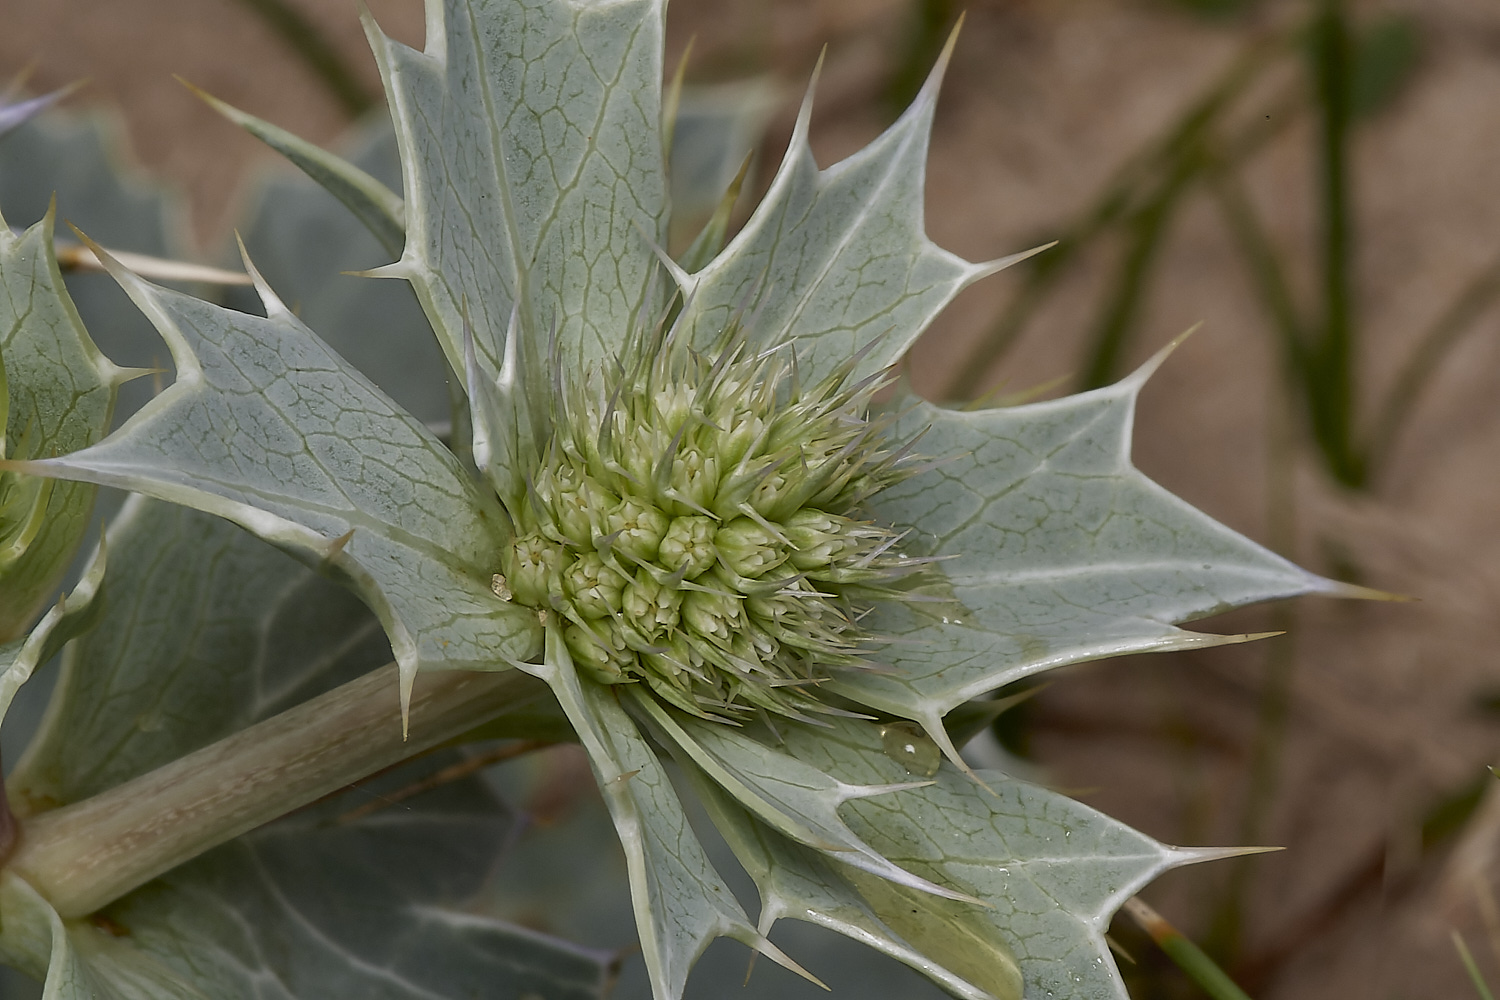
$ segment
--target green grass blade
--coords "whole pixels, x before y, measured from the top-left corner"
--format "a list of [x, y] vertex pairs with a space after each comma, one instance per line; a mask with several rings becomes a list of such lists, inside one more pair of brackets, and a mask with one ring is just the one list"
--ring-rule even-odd
[[1123, 908], [1172, 960], [1177, 965], [1214, 1000], [1250, 1000], [1247, 994], [1202, 950], [1140, 899], [1132, 898], [1125, 903]]
[[1456, 930], [1452, 930], [1452, 939], [1461, 961], [1482, 1000], [1495, 1000], [1461, 934]]
[[1114, 286], [1103, 309], [1084, 363], [1078, 389], [1085, 390], [1100, 388], [1118, 379], [1128, 339], [1138, 320], [1154, 262], [1157, 258], [1176, 210], [1202, 171], [1204, 162], [1200, 143], [1195, 142], [1182, 149], [1165, 181], [1129, 221], [1129, 246], [1121, 263]]
[[1368, 453], [1371, 464], [1387, 460], [1398, 436], [1404, 427], [1416, 402], [1441, 363], [1500, 296], [1500, 256], [1497, 256], [1486, 268], [1470, 280], [1418, 343], [1398, 375], [1378, 414], [1371, 434]]
[[240, 0], [241, 4], [254, 13], [295, 52], [351, 117], [357, 117], [375, 105], [376, 100], [359, 81], [353, 71], [324, 33], [295, 6], [285, 0]]
[[[987, 373], [1009, 351], [1038, 307], [1075, 257], [1102, 233], [1139, 211], [1141, 192], [1180, 158], [1182, 150], [1197, 144], [1222, 111], [1258, 81], [1263, 73], [1285, 50], [1288, 38], [1278, 35], [1252, 44], [1154, 141], [1118, 169], [1091, 204], [1057, 235], [1058, 245], [1028, 264], [1022, 289], [978, 343], [939, 395], [946, 400], [968, 399], [977, 394]], [[1284, 116], [1275, 116], [1276, 130], [1257, 130], [1257, 135], [1269, 135], [1278, 130]], [[1259, 146], [1259, 142], [1241, 143], [1243, 153]]]

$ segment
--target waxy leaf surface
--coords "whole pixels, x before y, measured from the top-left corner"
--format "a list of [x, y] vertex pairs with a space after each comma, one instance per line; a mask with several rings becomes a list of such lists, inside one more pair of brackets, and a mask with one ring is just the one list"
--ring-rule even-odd
[[247, 835], [165, 875], [108, 908], [107, 917], [127, 929], [137, 946], [189, 975], [210, 997], [252, 1000], [315, 1000], [344, 996], [386, 1000], [466, 1000], [478, 996], [500, 1000], [602, 1000], [610, 977], [611, 957], [470, 912], [466, 908], [511, 835], [514, 819], [475, 778], [456, 782], [350, 824], [340, 820], [341, 813], [431, 773], [434, 760], [401, 769], [381, 781]]
[[[992, 980], [1003, 972], [1004, 956], [983, 957], [987, 938], [1000, 937], [1020, 969], [1023, 996], [1125, 1000], [1126, 995], [1103, 938], [1110, 919], [1121, 903], [1167, 869], [1234, 852], [1170, 848], [1073, 800], [997, 772], [982, 772], [983, 785], [945, 761], [927, 787], [846, 803], [842, 810], [850, 825], [877, 850], [902, 867], [963, 890], [985, 901], [984, 907], [920, 894], [834, 862], [854, 894], [845, 905], [864, 899], [889, 927], [928, 957], [976, 983], [987, 968]], [[785, 729], [785, 751], [843, 781], [870, 784], [900, 780], [906, 769], [885, 752], [876, 725], [836, 719], [828, 730], [802, 726]], [[794, 915], [789, 901], [780, 900], [787, 916]]]
[[105, 573], [104, 553], [100, 548], [94, 554], [80, 581], [66, 597], [60, 599], [38, 622], [27, 635], [0, 646], [0, 723], [4, 720], [19, 688], [29, 680], [37, 667], [47, 663], [70, 640], [94, 626], [100, 615], [98, 600]]
[[[351, 274], [389, 261], [391, 255], [357, 216], [335, 197], [341, 192], [318, 186], [316, 179], [292, 170], [279, 170], [246, 197], [252, 208], [236, 228], [257, 268], [282, 301], [294, 304], [298, 318], [406, 411], [432, 425], [448, 421], [452, 409], [447, 364], [411, 287], [402, 281], [373, 281]], [[373, 122], [354, 133], [345, 147], [349, 168], [399, 186], [400, 169], [394, 136], [387, 122]], [[221, 303], [244, 312], [260, 312], [260, 300], [252, 287], [227, 289]]]
[[920, 722], [938, 743], [947, 745], [940, 718], [956, 706], [1029, 674], [1063, 664], [1114, 655], [1241, 641], [1244, 637], [1191, 633], [1174, 624], [1252, 602], [1309, 593], [1338, 593], [1340, 586], [1307, 573], [1172, 496], [1130, 465], [1129, 450], [1135, 398], [1154, 362], [1115, 386], [1053, 401], [1002, 409], [957, 412], [915, 401], [897, 426], [897, 437], [925, 432], [917, 448], [934, 458], [934, 467], [880, 493], [871, 504], [878, 519], [912, 531], [905, 544], [908, 554], [944, 557], [937, 565], [944, 582], [930, 605], [880, 605], [867, 621], [873, 632], [896, 639], [878, 654], [893, 670], [842, 676], [829, 686], [874, 707]]
[[652, 244], [666, 242], [666, 185], [660, 134], [663, 0], [593, 3], [552, 0], [427, 0], [427, 47], [420, 53], [369, 27], [403, 154], [407, 245], [399, 265], [386, 273], [412, 280], [455, 371], [464, 371], [464, 315], [471, 321], [479, 356], [492, 373], [499, 371], [505, 330], [517, 305], [530, 359], [544, 365], [554, 334], [564, 366], [613, 358], [632, 329], [657, 269]]
[[[968, 1000], [1017, 997], [1020, 974], [1007, 944], [969, 907], [967, 911], [955, 909], [950, 919], [933, 924], [941, 947], [924, 950], [902, 938], [852, 886], [842, 866], [819, 852], [778, 833], [733, 802], [701, 774], [695, 784], [716, 826], [756, 885], [761, 902], [759, 929], [765, 934], [784, 916], [823, 926], [880, 951], [919, 970], [953, 994]], [[959, 968], [974, 975], [975, 984], [962, 977]]]
[[580, 680], [562, 638], [549, 627], [545, 664], [525, 668], [550, 684], [586, 750], [625, 851], [641, 944], [655, 997], [680, 999], [692, 964], [715, 937], [729, 936], [788, 965], [787, 960], [753, 928], [737, 900], [714, 868], [692, 828], [661, 762], [609, 688]]
[[0, 955], [6, 963], [45, 982], [41, 1000], [208, 1000], [212, 998], [145, 953], [113, 938], [108, 932], [86, 921], [63, 921], [36, 891], [11, 871], [0, 873]]
[[116, 268], [116, 276], [166, 339], [178, 371], [175, 382], [114, 434], [91, 448], [25, 466], [29, 470], [142, 492], [229, 518], [275, 544], [346, 577], [383, 621], [408, 689], [419, 667], [492, 669], [536, 651], [539, 630], [531, 613], [499, 601], [489, 589], [506, 529], [502, 510], [429, 431], [339, 358], [262, 286], [269, 319], [235, 312], [159, 287]]
[[726, 324], [743, 310], [754, 317], [752, 334], [770, 342], [794, 341], [797, 360], [814, 381], [878, 340], [876, 347], [863, 359], [855, 377], [878, 371], [897, 361], [926, 326], [963, 287], [1009, 263], [972, 264], [934, 245], [924, 233], [925, 157], [946, 52], [918, 98], [893, 126], [867, 147], [824, 171], [818, 168], [809, 143], [812, 94], [805, 101], [781, 168], [765, 197], [741, 231], [715, 259], [697, 273], [675, 275], [688, 297], [682, 317], [699, 344], [712, 344]]
[[761, 820], [799, 842], [826, 851], [839, 853], [846, 863], [923, 892], [949, 896], [953, 890], [905, 872], [863, 843], [838, 815], [839, 806], [849, 799], [887, 794], [912, 787], [912, 782], [872, 786], [850, 786], [727, 725], [697, 721], [656, 704], [648, 695], [634, 700], [662, 732], [668, 744], [680, 749], [692, 766], [700, 769]]

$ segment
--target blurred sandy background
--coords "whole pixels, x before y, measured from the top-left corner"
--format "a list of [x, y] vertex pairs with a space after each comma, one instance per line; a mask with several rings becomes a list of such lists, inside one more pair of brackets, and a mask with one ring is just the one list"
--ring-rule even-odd
[[[1334, 487], [1317, 458], [1277, 357], [1273, 325], [1213, 197], [1204, 189], [1180, 199], [1143, 286], [1139, 323], [1121, 361], [1125, 371], [1191, 324], [1204, 323], [1148, 388], [1137, 430], [1136, 460], [1149, 474], [1211, 514], [1317, 570], [1421, 598], [1419, 603], [1305, 603], [1289, 610], [1253, 609], [1207, 627], [1228, 630], [1290, 629], [1290, 639], [1206, 653], [1076, 666], [1034, 702], [1020, 735], [1054, 784], [1170, 843], [1233, 843], [1249, 831], [1288, 850], [1243, 867], [1243, 927], [1228, 966], [1257, 998], [1472, 996], [1448, 936], [1461, 927], [1495, 985], [1500, 979], [1475, 891], [1492, 883], [1500, 820], [1494, 800], [1469, 808], [1500, 748], [1500, 626], [1500, 308], [1483, 311], [1441, 361], [1379, 473], [1361, 492]], [[1180, 0], [974, 0], [944, 90], [929, 167], [928, 228], [938, 243], [974, 260], [1004, 255], [1063, 233], [1131, 156], [1151, 144], [1248, 44], [1306, 18], [1306, 0], [1267, 0], [1231, 16], [1207, 17]], [[287, 0], [350, 69], [352, 84], [341, 99], [268, 22], [262, 0], [0, 0], [0, 79], [33, 64], [32, 92], [88, 79], [67, 107], [107, 107], [122, 116], [132, 157], [182, 191], [197, 245], [218, 248], [239, 207], [243, 183], [276, 159], [205, 107], [171, 78], [176, 73], [232, 104], [321, 143], [340, 136], [358, 99], [380, 91], [350, 0]], [[1403, 14], [1418, 43], [1415, 65], [1384, 109], [1357, 127], [1352, 144], [1359, 419], [1366, 430], [1409, 352], [1447, 307], [1500, 254], [1500, 6], [1489, 0], [1396, 0], [1348, 5], [1360, 25]], [[762, 161], [775, 164], [799, 93], [823, 43], [830, 46], [812, 133], [825, 166], [872, 138], [895, 115], [890, 96], [918, 52], [920, 6], [912, 0], [678, 0], [671, 9], [670, 59], [696, 34], [690, 81], [770, 72], [788, 95], [768, 133]], [[1240, 173], [1299, 300], [1314, 313], [1318, 237], [1314, 114], [1278, 96], [1299, 93], [1301, 64], [1290, 54], [1266, 72], [1237, 113], [1247, 126], [1262, 105], [1292, 118]], [[1076, 373], [1104, 298], [1117, 281], [1128, 240], [1109, 232], [1085, 247], [1012, 346], [984, 370], [983, 387], [1024, 388]], [[942, 398], [1023, 282], [1011, 271], [966, 292], [914, 351], [910, 371], [919, 390]], [[1147, 895], [1190, 934], [1207, 937], [1237, 869], [1229, 864], [1174, 873]], [[368, 0], [387, 33], [419, 45], [423, 21], [418, 0]], [[1140, 962], [1138, 996], [1196, 996], [1121, 929]], [[1291, 680], [1284, 734], [1265, 729], [1264, 686], [1276, 673]], [[1246, 820], [1255, 768], [1271, 782]]]

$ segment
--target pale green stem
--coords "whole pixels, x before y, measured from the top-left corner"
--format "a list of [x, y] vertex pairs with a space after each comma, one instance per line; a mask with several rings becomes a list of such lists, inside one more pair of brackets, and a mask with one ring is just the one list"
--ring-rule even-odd
[[9, 865], [68, 919], [91, 913], [170, 869], [237, 836], [472, 729], [543, 694], [543, 683], [517, 670], [489, 673], [457, 671], [419, 675], [410, 706], [410, 739], [403, 739], [397, 696], [397, 670], [392, 664], [95, 797], [22, 820], [20, 844]]

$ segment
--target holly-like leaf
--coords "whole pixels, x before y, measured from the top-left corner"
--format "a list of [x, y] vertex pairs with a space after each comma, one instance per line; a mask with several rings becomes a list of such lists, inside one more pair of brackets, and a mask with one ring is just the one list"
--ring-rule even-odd
[[[124, 150], [120, 122], [102, 114], [77, 115], [56, 109], [27, 122], [0, 143], [0, 205], [11, 225], [31, 225], [45, 218], [55, 200], [57, 216], [80, 228], [107, 247], [173, 260], [183, 260], [188, 252], [182, 205], [157, 179], [132, 168]], [[158, 334], [111, 277], [96, 271], [64, 271], [67, 290], [93, 341], [116, 364], [154, 369], [166, 360]], [[153, 396], [156, 379], [139, 379], [118, 387], [116, 415], [132, 413]]]
[[660, 1000], [679, 1000], [692, 964], [715, 937], [725, 936], [738, 940], [794, 970], [802, 971], [753, 928], [737, 900], [713, 867], [686, 816], [662, 764], [610, 689], [579, 680], [566, 646], [556, 629], [548, 628], [545, 663], [524, 668], [549, 683], [587, 752], [626, 854], [637, 927], [654, 994]]
[[[850, 825], [877, 850], [906, 869], [955, 886], [985, 901], [983, 907], [921, 894], [834, 861], [820, 873], [821, 888], [798, 887], [791, 878], [772, 884], [773, 890], [796, 895], [776, 897], [772, 912], [804, 919], [802, 908], [818, 905], [821, 893], [831, 893], [848, 908], [867, 903], [888, 929], [935, 964], [1000, 998], [1020, 996], [1127, 999], [1103, 938], [1111, 916], [1122, 903], [1167, 869], [1239, 853], [1232, 850], [1170, 848], [1071, 799], [996, 772], [981, 773], [982, 784], [945, 761], [929, 785], [892, 795], [850, 801], [842, 809]], [[871, 784], [900, 780], [905, 766], [886, 753], [876, 725], [853, 720], [831, 720], [829, 727], [789, 726], [784, 733], [786, 752], [845, 782]], [[1020, 987], [1008, 986], [1007, 964], [1020, 969]], [[837, 915], [819, 921], [849, 933]], [[848, 892], [826, 879], [829, 871], [839, 875]]]
[[870, 145], [826, 170], [818, 170], [809, 141], [813, 94], [809, 89], [782, 164], [767, 193], [742, 230], [710, 264], [691, 275], [674, 268], [674, 276], [687, 297], [682, 318], [700, 344], [712, 344], [730, 320], [747, 307], [755, 315], [755, 331], [795, 343], [798, 363], [816, 380], [879, 340], [863, 359], [854, 378], [886, 368], [902, 356], [918, 335], [962, 288], [1028, 255], [1024, 254], [985, 264], [972, 264], [936, 246], [925, 234], [923, 206], [927, 149], [939, 84], [955, 39], [951, 39], [925, 87], [900, 119]]
[[932, 605], [881, 604], [868, 620], [873, 632], [895, 640], [879, 654], [894, 670], [841, 675], [828, 686], [882, 711], [915, 720], [956, 759], [940, 719], [956, 706], [1020, 678], [1058, 665], [1128, 653], [1169, 650], [1242, 641], [1247, 637], [1188, 633], [1174, 624], [1256, 601], [1313, 593], [1337, 594], [1350, 589], [1308, 573], [1211, 519], [1147, 479], [1130, 462], [1130, 436], [1137, 393], [1166, 352], [1115, 386], [1048, 402], [980, 411], [952, 411], [913, 401], [895, 430], [898, 437], [922, 432], [919, 450], [938, 459], [932, 468], [880, 493], [871, 504], [878, 519], [908, 529], [907, 553], [944, 555], [937, 565], [944, 584]]
[[867, 786], [846, 784], [740, 731], [718, 723], [703, 723], [667, 709], [632, 689], [633, 701], [665, 735], [666, 741], [762, 821], [800, 843], [841, 855], [845, 863], [922, 892], [978, 902], [948, 887], [904, 871], [864, 843], [838, 816], [839, 806], [852, 799], [887, 794], [921, 786], [922, 781]]
[[412, 280], [455, 372], [464, 370], [464, 316], [471, 322], [479, 356], [491, 372], [499, 371], [505, 332], [517, 306], [530, 360], [545, 364], [553, 335], [566, 366], [612, 358], [641, 320], [639, 313], [656, 270], [651, 243], [665, 243], [666, 185], [660, 138], [663, 0], [625, 0], [606, 4], [543, 0], [427, 0], [427, 47], [420, 53], [388, 38], [370, 21], [367, 28], [387, 89], [402, 151], [408, 240], [402, 260], [382, 273]]
[[[392, 257], [361, 220], [311, 177], [287, 169], [270, 175], [246, 197], [251, 207], [236, 228], [257, 267], [281, 300], [291, 304], [300, 320], [404, 409], [432, 425], [446, 421], [451, 414], [447, 364], [411, 287], [403, 281], [371, 281], [351, 274], [389, 261]], [[341, 149], [349, 164], [382, 182], [399, 184], [401, 175], [395, 139], [387, 120], [360, 128]], [[221, 303], [244, 312], [260, 312], [260, 302], [253, 289], [238, 288], [227, 291]]]
[[[109, 428], [117, 387], [128, 374], [111, 363], [93, 345], [64, 286], [53, 249], [52, 212], [21, 235], [12, 232], [0, 217], [0, 352], [5, 390], [0, 425], [4, 440], [0, 457], [27, 459], [80, 449], [100, 439]], [[42, 480], [12, 472], [0, 472], [0, 641], [16, 636], [29, 625], [40, 607], [51, 596], [84, 534], [96, 490], [88, 484], [60, 483], [48, 487]]]
[[[761, 901], [759, 929], [766, 934], [782, 917], [803, 920], [836, 931], [918, 969], [955, 996], [970, 1000], [1019, 997], [1020, 972], [1008, 945], [973, 909], [954, 909], [951, 919], [934, 924], [934, 934], [919, 947], [903, 939], [854, 888], [841, 867], [828, 857], [776, 832], [727, 798], [722, 791], [699, 774], [689, 771], [712, 820], [756, 885]], [[975, 977], [972, 983], [959, 970]]]
[[498, 600], [489, 588], [507, 527], [497, 500], [477, 484], [433, 435], [322, 343], [260, 282], [268, 319], [238, 313], [147, 283], [117, 267], [112, 272], [166, 340], [179, 373], [173, 385], [107, 439], [80, 452], [14, 466], [26, 471], [130, 489], [224, 516], [283, 548], [344, 576], [381, 619], [401, 668], [404, 699], [419, 667], [496, 669], [537, 652], [539, 630], [531, 612]]

